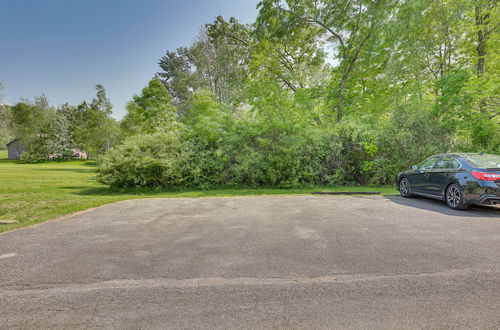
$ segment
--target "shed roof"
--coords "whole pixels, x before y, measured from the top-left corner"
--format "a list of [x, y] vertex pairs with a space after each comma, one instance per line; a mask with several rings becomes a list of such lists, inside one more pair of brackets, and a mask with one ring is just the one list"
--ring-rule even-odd
[[16, 138], [7, 143], [5, 144], [8, 146], [18, 140], [20, 139], [18, 138]]

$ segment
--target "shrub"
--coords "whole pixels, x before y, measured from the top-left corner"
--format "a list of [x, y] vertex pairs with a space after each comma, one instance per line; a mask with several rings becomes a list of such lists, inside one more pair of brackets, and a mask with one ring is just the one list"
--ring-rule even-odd
[[453, 135], [449, 128], [441, 125], [433, 119], [432, 115], [423, 111], [416, 112], [411, 109], [398, 109], [391, 114], [390, 120], [380, 125], [376, 131], [376, 138], [378, 150], [374, 159], [370, 164], [367, 164], [367, 170], [370, 174], [370, 179], [368, 182], [372, 184], [381, 184], [394, 183], [399, 172], [421, 161], [425, 158], [431, 155], [446, 152], [455, 151], [461, 147], [454, 141]]
[[277, 121], [254, 121], [248, 120], [220, 131], [217, 139], [211, 134], [207, 136], [204, 131], [208, 126], [203, 125], [203, 130], [180, 130], [133, 137], [101, 158], [99, 165], [99, 178], [101, 182], [115, 186], [191, 186], [205, 188], [221, 185], [237, 185], [289, 187], [307, 184], [356, 184], [368, 182], [370, 173], [362, 166], [373, 159], [374, 148], [371, 130], [348, 123], [328, 128], [302, 127], [289, 122]]
[[433, 154], [458, 150], [461, 146], [454, 131], [444, 123], [434, 120], [432, 111], [414, 111], [410, 105], [394, 109], [387, 117], [373, 123], [347, 119], [340, 124], [317, 120], [304, 114], [305, 110], [291, 102], [283, 103], [277, 97], [273, 106], [254, 108], [235, 116], [213, 99], [213, 95], [204, 90], [194, 94], [186, 113], [179, 121], [157, 133], [129, 137], [123, 144], [108, 153], [101, 159], [98, 171], [100, 181], [113, 186], [186, 186], [208, 188], [220, 185], [236, 185], [290, 187], [304, 185], [330, 185], [393, 184], [399, 172]]
[[100, 182], [114, 186], [160, 186], [165, 187], [172, 186], [176, 186], [184, 184], [183, 166], [185, 162], [183, 160], [186, 156], [182, 151], [182, 146], [179, 132], [174, 131], [172, 132], [161, 132], [149, 135], [142, 135], [134, 136], [128, 139], [121, 145], [111, 150], [99, 159], [99, 163], [98, 178]]

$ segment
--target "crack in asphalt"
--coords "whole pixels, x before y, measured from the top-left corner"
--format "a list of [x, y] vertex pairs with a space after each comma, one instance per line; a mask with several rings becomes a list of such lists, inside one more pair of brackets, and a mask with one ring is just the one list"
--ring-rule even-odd
[[459, 276], [477, 274], [496, 274], [495, 278], [500, 278], [500, 271], [487, 269], [483, 270], [471, 269], [464, 269], [462, 270], [453, 270], [425, 273], [387, 274], [349, 274], [343, 273], [331, 275], [314, 277], [214, 277], [192, 278], [180, 278], [170, 277], [146, 279], [113, 279], [104, 281], [89, 283], [42, 283], [35, 285], [24, 284], [8, 285], [0, 287], [0, 294], [15, 293], [21, 293], [25, 294], [34, 293], [56, 291], [88, 291], [104, 289], [135, 288], [152, 288], [156, 287], [177, 288], [204, 287], [235, 286], [255, 286], [278, 285], [309, 284], [339, 283], [369, 281], [375, 281], [389, 279], [407, 279], [409, 278]]

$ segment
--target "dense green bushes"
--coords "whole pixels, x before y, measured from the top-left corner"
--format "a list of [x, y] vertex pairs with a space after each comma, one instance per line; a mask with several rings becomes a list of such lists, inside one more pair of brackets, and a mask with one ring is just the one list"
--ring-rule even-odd
[[421, 160], [428, 155], [453, 149], [452, 135], [422, 112], [399, 110], [381, 125], [360, 124], [360, 121], [345, 121], [339, 124], [311, 124], [293, 115], [287, 117], [249, 111], [237, 119], [215, 101], [208, 92], [196, 93], [191, 105], [191, 110], [181, 123], [177, 122], [159, 129], [153, 134], [131, 136], [121, 145], [110, 151], [100, 160], [99, 177], [101, 182], [115, 186], [191, 186], [205, 188], [220, 185], [236, 185], [289, 187], [309, 184], [320, 185], [390, 184], [394, 182], [398, 172]]
[[167, 186], [183, 185], [183, 168], [185, 155], [182, 151], [182, 146], [178, 134], [171, 132], [165, 133], [161, 132], [148, 135], [139, 135], [130, 138], [117, 148], [108, 152], [102, 159], [100, 163], [99, 173], [101, 181], [120, 186], [144, 186], [148, 185]]

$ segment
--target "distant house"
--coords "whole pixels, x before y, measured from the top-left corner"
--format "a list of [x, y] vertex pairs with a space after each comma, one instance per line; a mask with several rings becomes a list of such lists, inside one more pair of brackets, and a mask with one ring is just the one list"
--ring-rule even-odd
[[[17, 138], [13, 140], [6, 144], [8, 149], [8, 159], [12, 160], [16, 160], [20, 159], [21, 154], [26, 150], [26, 148], [21, 142], [19, 138]], [[87, 158], [87, 154], [86, 152], [79, 149], [72, 149], [73, 153], [74, 153], [73, 157], [76, 158], [86, 159]], [[51, 154], [49, 158], [52, 159], [58, 158], [60, 155], [55, 154]]]
[[12, 160], [16, 160], [20, 158], [21, 153], [26, 149], [24, 145], [22, 145], [20, 140], [17, 138], [6, 144], [6, 145], [8, 149], [8, 159]]
[[83, 159], [88, 159], [88, 154], [86, 152], [79, 149], [72, 149], [74, 153], [74, 157], [76, 158]]

